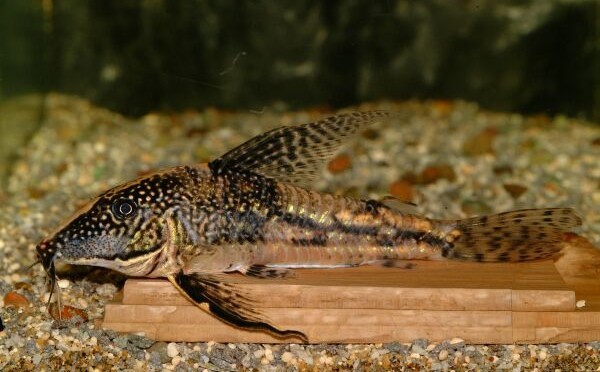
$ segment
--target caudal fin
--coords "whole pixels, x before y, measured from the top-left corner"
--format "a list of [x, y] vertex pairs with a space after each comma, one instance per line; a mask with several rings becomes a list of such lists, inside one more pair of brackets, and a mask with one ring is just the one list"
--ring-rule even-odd
[[461, 233], [457, 237], [452, 248], [447, 251], [447, 257], [451, 259], [484, 262], [518, 262], [550, 258], [555, 256], [563, 247], [563, 233], [581, 224], [581, 220], [571, 208], [551, 208], [549, 209], [530, 209], [507, 212], [488, 216], [476, 217], [455, 221], [453, 226]]

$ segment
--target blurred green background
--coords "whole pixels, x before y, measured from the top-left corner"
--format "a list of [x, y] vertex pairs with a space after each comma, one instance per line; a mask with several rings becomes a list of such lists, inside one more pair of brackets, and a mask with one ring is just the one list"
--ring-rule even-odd
[[321, 1], [299, 0], [214, 1], [18, 0], [2, 0], [0, 4], [0, 100], [28, 93], [58, 91], [90, 99], [97, 104], [131, 116], [138, 116], [154, 110], [177, 110], [215, 106], [220, 108], [261, 110], [265, 107], [287, 109], [321, 105], [340, 107], [368, 100], [423, 98], [472, 100], [489, 109], [552, 114], [558, 113], [598, 120], [600, 116], [600, 27], [600, 2], [596, 0], [482, 1], [368, 1]]

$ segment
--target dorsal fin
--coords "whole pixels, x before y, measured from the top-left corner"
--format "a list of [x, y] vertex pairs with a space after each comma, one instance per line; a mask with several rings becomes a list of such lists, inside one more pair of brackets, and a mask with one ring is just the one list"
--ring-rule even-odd
[[218, 175], [228, 171], [250, 171], [284, 182], [300, 185], [310, 185], [342, 144], [378, 119], [389, 117], [392, 113], [385, 111], [368, 111], [347, 113], [329, 117], [315, 122], [294, 126], [277, 128], [257, 136], [251, 139], [209, 163], [209, 167]]

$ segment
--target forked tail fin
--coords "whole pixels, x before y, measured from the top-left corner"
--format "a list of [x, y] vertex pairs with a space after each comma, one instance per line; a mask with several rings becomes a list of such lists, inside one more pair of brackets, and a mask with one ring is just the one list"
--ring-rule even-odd
[[494, 215], [470, 218], [454, 221], [454, 228], [460, 232], [453, 243], [453, 247], [447, 251], [447, 258], [461, 260], [483, 262], [518, 262], [550, 258], [555, 256], [563, 248], [563, 234], [582, 223], [580, 218], [571, 208], [552, 208], [548, 209], [529, 209], [506, 212]]

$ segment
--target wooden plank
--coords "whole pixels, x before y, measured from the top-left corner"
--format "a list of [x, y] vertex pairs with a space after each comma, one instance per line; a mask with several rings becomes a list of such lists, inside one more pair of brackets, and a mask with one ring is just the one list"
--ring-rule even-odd
[[600, 340], [600, 312], [596, 311], [582, 311], [579, 310], [570, 312], [513, 312], [514, 342], [521, 343], [528, 343], [532, 342], [545, 343], [572, 342], [587, 342], [596, 340]]
[[[575, 295], [564, 283], [551, 261], [521, 264], [471, 264], [459, 262], [420, 262], [414, 270], [391, 269], [371, 267], [325, 270], [296, 270], [296, 277], [288, 280], [263, 280], [232, 274], [228, 279], [260, 302], [258, 306], [266, 308], [273, 307], [342, 308], [465, 310], [572, 310], [575, 306]], [[192, 305], [179, 292], [164, 280], [128, 280], [125, 285], [123, 304]], [[515, 292], [511, 288], [520, 289]]]
[[[402, 327], [407, 326], [441, 326], [468, 327], [474, 324], [487, 327], [497, 327], [512, 326], [511, 311], [448, 311], [426, 310], [388, 310], [366, 309], [339, 309], [333, 312], [328, 309], [294, 308], [266, 308], [259, 310], [268, 317], [275, 326], [282, 329], [291, 329], [302, 330], [306, 327], [322, 325], [352, 325], [368, 327], [377, 326]], [[214, 317], [198, 307], [192, 306], [163, 306], [107, 304], [105, 322], [121, 322], [187, 324], [191, 326], [207, 324], [215, 321]]]
[[511, 310], [514, 311], [544, 311], [575, 310], [576, 298], [575, 292], [570, 290], [552, 291], [554, 290], [511, 290], [512, 299]]
[[[435, 326], [379, 327], [373, 327], [338, 325], [319, 325], [303, 329], [308, 334], [311, 343], [372, 343], [374, 339], [378, 342], [410, 342], [416, 338], [425, 338], [431, 341], [438, 342], [456, 337], [460, 338], [469, 343], [512, 343], [512, 327], [482, 327], [478, 326], [468, 327]], [[254, 343], [298, 343], [302, 341], [294, 338], [279, 338], [263, 332], [241, 330], [225, 324], [212, 323], [192, 327], [184, 324], [144, 323], [128, 323], [106, 323], [102, 326], [119, 332], [142, 333], [151, 338], [158, 341], [164, 341], [199, 342], [204, 341]]]
[[[260, 304], [261, 308], [299, 307], [310, 308], [337, 309], [419, 309], [442, 310], [510, 310], [514, 300], [510, 289], [481, 289], [435, 288], [353, 287], [333, 286], [312, 286], [292, 284], [270, 284], [264, 283], [240, 284], [239, 288], [250, 294], [255, 298], [262, 299]], [[123, 304], [135, 305], [140, 304], [195, 306], [182, 295], [167, 281], [161, 280], [133, 280], [126, 281], [124, 293]], [[563, 308], [575, 304], [559, 303], [561, 299], [557, 299], [556, 306]], [[569, 302], [571, 291], [562, 296], [562, 302]]]

